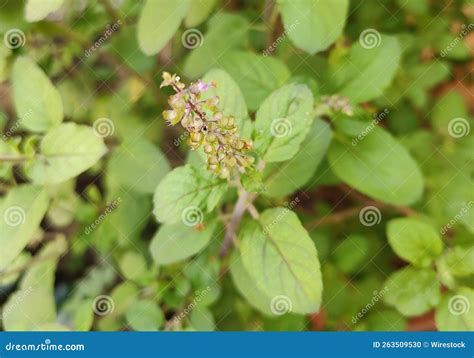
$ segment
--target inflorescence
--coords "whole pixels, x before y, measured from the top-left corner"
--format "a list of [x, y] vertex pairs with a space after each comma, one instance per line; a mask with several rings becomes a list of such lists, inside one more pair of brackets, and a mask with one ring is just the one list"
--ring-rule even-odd
[[248, 140], [241, 139], [233, 116], [224, 115], [218, 108], [219, 96], [214, 96], [207, 99], [201, 99], [202, 95], [211, 86], [215, 87], [216, 83], [203, 83], [200, 79], [196, 83], [192, 83], [187, 87], [180, 81], [180, 77], [174, 74], [163, 72], [163, 80], [160, 87], [171, 86], [176, 93], [169, 97], [168, 102], [172, 109], [163, 111], [164, 119], [171, 125], [181, 124], [189, 134], [188, 142], [192, 150], [202, 147], [207, 157], [207, 168], [220, 177], [225, 179], [229, 178], [235, 167], [242, 173], [254, 163], [254, 158], [246, 153], [251, 149], [252, 143]]

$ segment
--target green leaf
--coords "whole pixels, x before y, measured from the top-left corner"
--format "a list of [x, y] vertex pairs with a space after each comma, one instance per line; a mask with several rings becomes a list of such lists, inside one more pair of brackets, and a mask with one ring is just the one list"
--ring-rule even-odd
[[49, 323], [54, 323], [56, 319], [56, 310], [54, 300], [48, 289], [40, 287], [28, 287], [15, 292], [10, 295], [3, 308], [2, 316], [4, 329], [7, 331], [30, 331], [39, 330], [42, 325]]
[[320, 267], [316, 249], [313, 242], [301, 224], [296, 214], [284, 208], [267, 209], [259, 218], [258, 222], [252, 221], [244, 225], [239, 236], [242, 261], [245, 268], [256, 284], [267, 296], [272, 298], [272, 312], [279, 312], [282, 308], [287, 312], [304, 314], [318, 311], [321, 302], [322, 286]]
[[429, 4], [428, 0], [408, 1], [409, 2], [402, 0], [397, 0], [397, 4], [398, 6], [406, 11], [411, 12], [418, 15], [426, 14], [429, 10]]
[[22, 127], [35, 132], [44, 132], [60, 124], [63, 119], [63, 107], [60, 95], [49, 79], [42, 70], [34, 61], [27, 57], [18, 57], [14, 64], [12, 71], [13, 98], [16, 111], [19, 118], [19, 122]]
[[289, 160], [298, 152], [301, 144], [310, 130], [313, 118], [313, 97], [311, 92], [306, 85], [289, 84], [275, 91], [267, 98], [259, 109], [256, 114], [255, 131], [255, 150], [263, 155], [263, 159], [267, 162], [279, 162]]
[[247, 105], [250, 110], [256, 110], [270, 93], [280, 87], [287, 82], [290, 77], [290, 71], [283, 62], [275, 58], [267, 57], [247, 52], [234, 52], [224, 56], [220, 64], [224, 70], [228, 72], [239, 85], [244, 95]]
[[139, 293], [138, 289], [136, 285], [129, 281], [125, 281], [115, 287], [111, 293], [110, 297], [114, 303], [114, 307], [113, 314], [119, 315], [126, 312], [126, 311], [131, 304], [136, 301], [137, 297], [138, 297]]
[[49, 14], [59, 9], [63, 5], [64, 0], [27, 0], [25, 7], [25, 16], [27, 21], [32, 22], [38, 21], [43, 19]]
[[241, 175], [240, 180], [243, 187], [247, 192], [254, 193], [260, 193], [265, 190], [262, 179], [262, 172], [254, 168], [250, 169], [247, 169], [245, 174]]
[[203, 96], [203, 100], [215, 96], [219, 96], [219, 107], [225, 115], [233, 115], [236, 119], [236, 125], [240, 130], [241, 133], [244, 126], [243, 122], [248, 118], [248, 113], [244, 97], [238, 85], [228, 73], [220, 69], [211, 69], [202, 79], [203, 82], [208, 82], [215, 81], [217, 85], [217, 88], [211, 87]]
[[367, 318], [364, 322], [368, 325], [364, 330], [373, 331], [406, 331], [406, 319], [397, 311], [393, 309], [383, 309], [377, 308], [376, 310], [372, 310]]
[[150, 300], [137, 300], [130, 305], [127, 310], [126, 315], [127, 324], [136, 331], [157, 331], [159, 327], [163, 324], [164, 320], [164, 316], [162, 312], [154, 302]]
[[124, 187], [140, 193], [153, 193], [160, 182], [170, 170], [170, 166], [166, 157], [158, 148], [146, 139], [142, 139], [130, 141], [125, 140], [120, 146], [117, 151], [112, 154], [108, 163], [108, 175], [111, 181]]
[[30, 262], [32, 258], [30, 252], [21, 252], [7, 267], [6, 269], [1, 272], [3, 276], [0, 280], [0, 286], [8, 286], [14, 284], [18, 279], [22, 273], [21, 269]]
[[449, 122], [457, 118], [468, 118], [468, 113], [464, 99], [460, 93], [456, 92], [449, 92], [437, 101], [436, 105], [433, 109], [431, 115], [431, 121], [436, 130], [441, 133], [447, 137], [449, 136]]
[[54, 294], [55, 274], [57, 265], [60, 258], [67, 250], [67, 243], [64, 236], [61, 235], [53, 240], [46, 243], [38, 254], [33, 258], [39, 261], [27, 270], [27, 272], [22, 276], [20, 287], [24, 289], [31, 287], [35, 288], [39, 287], [48, 289], [52, 301], [54, 301]]
[[332, 137], [332, 133], [329, 125], [322, 120], [316, 119], [313, 124], [308, 135], [302, 144], [301, 148], [295, 156], [287, 162], [281, 163], [268, 163], [265, 168], [263, 173], [265, 190], [264, 195], [271, 197], [280, 197], [288, 195], [305, 185], [312, 178], [325, 155], [330, 143]]
[[138, 30], [137, 30], [139, 46], [143, 53], [147, 55], [153, 55], [157, 53], [162, 49], [175, 33], [178, 29], [182, 21], [185, 16], [189, 6], [189, 0], [176, 1], [162, 0], [147, 0], [141, 11], [138, 21]]
[[426, 267], [430, 266], [434, 259], [442, 253], [443, 249], [443, 244], [439, 234], [433, 227], [415, 218], [398, 218], [390, 221], [387, 225], [387, 234], [389, 243], [398, 256], [418, 267]]
[[243, 48], [247, 40], [249, 29], [249, 22], [244, 16], [222, 12], [219, 12], [208, 21], [207, 32], [203, 35], [201, 40], [197, 42], [196, 47], [190, 49], [190, 55], [185, 59], [184, 70], [185, 74], [189, 77], [194, 78], [201, 76], [207, 71], [218, 66], [218, 64], [222, 61], [221, 57], [230, 50]]
[[79, 125], [72, 123], [65, 123], [49, 131], [44, 137], [41, 142], [40, 149], [40, 153], [29, 166], [25, 168], [27, 174], [36, 184], [55, 184], [63, 182], [80, 174], [97, 163], [107, 150], [102, 138], [97, 137], [91, 127]]
[[451, 274], [455, 276], [462, 277], [468, 276], [474, 274], [474, 247], [469, 247], [455, 246], [454, 248], [450, 249], [445, 253], [443, 258], [447, 268]]
[[349, 0], [279, 0], [278, 3], [281, 13], [286, 33], [295, 46], [311, 54], [325, 50], [341, 36], [348, 16]]
[[[395, 140], [389, 133], [373, 124], [366, 124], [356, 121], [342, 119], [335, 123], [339, 128], [343, 126], [349, 127], [353, 126], [351, 134], [354, 138], [351, 144], [348, 139], [333, 140], [330, 146], [328, 157], [331, 168], [338, 177], [354, 188], [369, 196], [381, 201], [397, 205], [410, 205], [420, 199], [423, 191], [423, 178], [417, 164], [412, 158], [406, 149]], [[368, 133], [364, 137], [360, 136], [363, 133]], [[356, 142], [355, 138], [363, 138]], [[348, 133], [348, 128], [344, 128], [345, 132]]]
[[461, 287], [455, 292], [451, 292], [444, 295], [440, 303], [436, 308], [435, 317], [436, 324], [439, 331], [474, 331], [474, 289], [466, 287]]
[[119, 262], [119, 267], [121, 272], [127, 279], [134, 280], [138, 279], [147, 273], [147, 265], [144, 257], [140, 254], [134, 251], [127, 251], [121, 258]]
[[197, 331], [215, 331], [215, 321], [213, 315], [211, 311], [205, 307], [198, 306], [192, 310], [189, 316], [189, 320], [192, 328]]
[[394, 37], [378, 34], [380, 42], [379, 45], [372, 48], [363, 48], [363, 39], [352, 46], [347, 56], [340, 61], [335, 63], [331, 70], [331, 78], [335, 87], [335, 92], [348, 97], [357, 103], [371, 100], [381, 96], [383, 92], [390, 84], [395, 75], [400, 63], [401, 51], [398, 40]]
[[406, 95], [413, 103], [417, 108], [425, 108], [429, 101], [428, 90], [450, 77], [451, 71], [448, 64], [437, 59], [431, 62], [418, 64], [409, 69], [408, 74], [410, 80], [407, 85], [403, 89], [403, 95]]
[[[160, 183], [155, 191], [154, 200], [154, 214], [160, 222], [169, 224], [181, 222], [191, 224], [196, 220], [195, 224], [202, 222], [204, 210], [211, 211], [217, 204], [227, 187], [227, 182], [210, 175], [208, 173], [202, 174], [195, 168], [189, 165], [185, 166], [176, 168], [168, 174]], [[194, 216], [186, 219], [188, 215]]]
[[371, 243], [365, 236], [359, 235], [351, 235], [343, 240], [332, 253], [336, 266], [343, 272], [349, 274], [358, 272], [367, 260], [369, 260], [370, 248]]
[[230, 262], [230, 271], [234, 284], [240, 293], [247, 301], [250, 305], [268, 316], [272, 316], [271, 307], [271, 298], [264, 294], [262, 290], [256, 285], [256, 281], [251, 277], [243, 265], [239, 252], [235, 251]]
[[198, 253], [208, 245], [216, 227], [216, 222], [214, 221], [207, 224], [204, 230], [188, 226], [180, 222], [176, 224], [165, 224], [160, 227], [158, 231], [152, 239], [150, 246], [150, 252], [156, 264], [165, 265], [181, 261]]
[[151, 213], [152, 207], [149, 196], [130, 193], [125, 190], [115, 192], [110, 190], [106, 202], [108, 207], [101, 213], [97, 213], [97, 215], [105, 215], [103, 221], [97, 226], [94, 217], [89, 221], [87, 226], [84, 230], [85, 235], [92, 233], [96, 247], [102, 251], [107, 251], [116, 247], [116, 245], [123, 246], [129, 246], [132, 241], [140, 239], [142, 230], [147, 224], [147, 219]]
[[11, 189], [0, 206], [0, 248], [0, 270], [5, 269], [21, 252], [39, 228], [39, 226], [47, 210], [49, 202], [46, 192], [40, 188], [30, 185], [21, 185]]
[[193, 0], [190, 5], [184, 21], [186, 27], [193, 27], [198, 25], [204, 21], [209, 17], [209, 15], [215, 6], [218, 0]]
[[440, 299], [440, 286], [434, 271], [427, 269], [418, 269], [411, 267], [406, 267], [392, 274], [386, 282], [387, 292], [384, 297], [385, 302], [389, 305], [394, 307], [405, 316], [415, 316], [420, 315], [428, 311], [433, 307], [437, 305]]
[[89, 331], [91, 328], [94, 320], [93, 301], [92, 299], [85, 299], [75, 305], [73, 310], [74, 314], [73, 320], [74, 330], [77, 331]]

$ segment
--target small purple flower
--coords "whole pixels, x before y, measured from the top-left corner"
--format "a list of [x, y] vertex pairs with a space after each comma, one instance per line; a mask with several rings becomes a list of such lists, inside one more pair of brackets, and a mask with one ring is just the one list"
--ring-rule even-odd
[[209, 86], [209, 84], [207, 83], [205, 83], [200, 80], [198, 80], [197, 86], [199, 90], [199, 91], [204, 92], [208, 90]]

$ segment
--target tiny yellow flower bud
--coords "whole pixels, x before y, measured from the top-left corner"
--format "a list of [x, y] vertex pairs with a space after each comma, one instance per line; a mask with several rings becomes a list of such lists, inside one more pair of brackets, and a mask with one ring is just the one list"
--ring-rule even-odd
[[228, 124], [228, 118], [226, 117], [222, 117], [218, 120], [218, 124], [221, 128], [225, 128]]
[[217, 139], [217, 137], [212, 133], [208, 133], [205, 138], [207, 142], [212, 143], [216, 141]]
[[213, 149], [211, 145], [207, 143], [204, 146], [204, 152], [207, 154], [209, 154], [213, 152]]
[[208, 159], [208, 164], [212, 165], [214, 164], [218, 164], [218, 160], [216, 156], [209, 156]]
[[240, 150], [244, 148], [245, 144], [246, 143], [242, 140], [238, 140], [234, 145], [234, 148], [238, 150]]
[[226, 179], [230, 176], [230, 172], [228, 168], [226, 167], [222, 167], [219, 174], [220, 178], [225, 179]]

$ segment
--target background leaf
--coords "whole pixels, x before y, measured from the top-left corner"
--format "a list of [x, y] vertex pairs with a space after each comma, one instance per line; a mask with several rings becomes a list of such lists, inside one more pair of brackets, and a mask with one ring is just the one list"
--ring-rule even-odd
[[151, 143], [144, 139], [130, 141], [124, 141], [117, 151], [112, 154], [109, 160], [108, 165], [110, 180], [116, 184], [130, 189], [140, 193], [153, 193], [160, 182], [170, 170], [170, 166], [167, 159], [162, 152]]
[[63, 5], [64, 0], [27, 0], [25, 8], [25, 16], [28, 22], [32, 22], [41, 20], [45, 18], [49, 14], [59, 9]]
[[381, 201], [398, 205], [409, 205], [420, 199], [423, 189], [423, 177], [416, 163], [411, 157], [405, 148], [401, 145], [386, 131], [376, 126], [348, 120], [341, 121], [339, 125], [355, 125], [352, 135], [354, 139], [365, 131], [369, 133], [354, 145], [348, 140], [334, 140], [329, 147], [328, 157], [331, 168], [342, 180], [361, 192]]
[[391, 246], [397, 254], [397, 255], [416, 266], [423, 267], [428, 267], [436, 257], [440, 255], [443, 249], [443, 245], [439, 235], [431, 226], [419, 220], [412, 218], [398, 218], [390, 221], [387, 226], [387, 232], [388, 240]]
[[38, 229], [47, 209], [49, 201], [48, 197], [45, 191], [38, 187], [30, 185], [21, 185], [10, 190], [7, 196], [1, 205], [0, 233], [0, 242], [2, 249], [0, 253], [0, 270], [4, 269], [14, 260], [33, 237], [33, 236]]
[[401, 51], [397, 38], [386, 35], [382, 35], [378, 33], [379, 39], [379, 45], [372, 48], [365, 47], [359, 42], [355, 43], [351, 48], [347, 56], [339, 62], [334, 64], [331, 69], [331, 77], [337, 92], [348, 97], [352, 100], [357, 103], [375, 99], [383, 94], [383, 90], [389, 86], [395, 75], [400, 63]]
[[384, 296], [384, 301], [389, 305], [393, 306], [401, 313], [406, 316], [415, 316], [423, 314], [438, 304], [440, 299], [440, 287], [436, 277], [436, 273], [428, 269], [416, 269], [411, 267], [407, 267], [396, 272], [390, 276], [386, 282], [387, 292]]
[[27, 168], [26, 173], [36, 184], [55, 184], [63, 182], [78, 175], [97, 163], [100, 158], [106, 153], [107, 149], [102, 139], [95, 134], [91, 127], [84, 126], [73, 123], [65, 123], [47, 133], [41, 142], [40, 149], [40, 153]]
[[245, 52], [234, 52], [225, 56], [220, 63], [223, 69], [230, 74], [242, 90], [249, 110], [256, 110], [270, 93], [283, 85], [290, 78], [290, 72], [284, 63], [274, 58], [260, 56], [256, 54]]
[[138, 23], [138, 42], [141, 50], [147, 55], [153, 55], [159, 52], [171, 38], [177, 30], [187, 11], [190, 3], [188, 0], [175, 1], [161, 0], [147, 0], [141, 11]]
[[43, 132], [59, 125], [63, 119], [63, 107], [60, 95], [49, 79], [33, 60], [27, 57], [20, 57], [14, 62], [12, 73], [13, 97], [19, 123], [22, 127], [35, 132]]
[[299, 0], [295, 1], [287, 0], [278, 0], [278, 4], [281, 12], [285, 29], [290, 39], [298, 48], [302, 49], [311, 54], [325, 50], [341, 36], [348, 14], [349, 4], [349, 0]]

